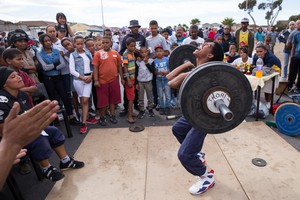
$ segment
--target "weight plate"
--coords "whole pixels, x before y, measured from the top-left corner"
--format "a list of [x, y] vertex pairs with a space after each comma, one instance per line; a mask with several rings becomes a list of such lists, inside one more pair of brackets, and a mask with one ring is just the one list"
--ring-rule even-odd
[[255, 166], [262, 167], [263, 167], [267, 165], [267, 163], [264, 159], [258, 158], [254, 158], [253, 160], [252, 158], [252, 162]]
[[277, 108], [275, 115], [275, 119], [277, 127], [281, 133], [286, 134], [284, 135], [292, 136], [299, 135], [300, 133], [300, 105], [293, 103], [284, 103]]
[[133, 124], [130, 128], [129, 126], [129, 130], [132, 132], [140, 132], [144, 130], [146, 128], [144, 126], [140, 125], [136, 125], [138, 124], [134, 125]]
[[[207, 133], [214, 134], [226, 132], [238, 126], [247, 116], [250, 111], [253, 97], [250, 83], [244, 74], [227, 63], [214, 61], [206, 63], [195, 68], [184, 80], [179, 91], [179, 96], [183, 115], [190, 123], [194, 128]], [[220, 113], [208, 112], [205, 103], [207, 94], [206, 96], [208, 90], [213, 91], [222, 91], [227, 94], [230, 99], [229, 109], [231, 110], [234, 116], [231, 121], [226, 121]]]
[[182, 64], [186, 61], [190, 61], [191, 62], [196, 66], [196, 58], [193, 53], [197, 48], [195, 46], [186, 44], [188, 45], [181, 45], [175, 48], [171, 53], [169, 59], [169, 68], [171, 72], [173, 70]]

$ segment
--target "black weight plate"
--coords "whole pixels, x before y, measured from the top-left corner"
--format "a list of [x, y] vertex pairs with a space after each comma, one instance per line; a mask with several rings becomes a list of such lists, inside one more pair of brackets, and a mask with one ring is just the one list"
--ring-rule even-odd
[[144, 130], [146, 128], [144, 126], [135, 124], [136, 125], [133, 125], [130, 127], [129, 128], [130, 131], [133, 132], [140, 132]]
[[[194, 128], [207, 133], [214, 134], [226, 132], [238, 126], [247, 116], [250, 111], [253, 96], [251, 86], [245, 75], [227, 63], [221, 62], [209, 62], [195, 68], [184, 80], [179, 91], [179, 96], [183, 115], [190, 123]], [[230, 96], [230, 100], [229, 109], [234, 113], [234, 118], [230, 121], [226, 121], [221, 114], [212, 115], [205, 110], [205, 106], [202, 104], [205, 93], [215, 87], [216, 88], [222, 88], [227, 91]]]
[[169, 59], [169, 68], [171, 72], [173, 70], [182, 64], [186, 61], [190, 61], [191, 62], [195, 65], [196, 65], [196, 58], [193, 53], [197, 48], [195, 46], [191, 45], [183, 45], [176, 47], [171, 53]]
[[252, 158], [252, 162], [255, 166], [262, 167], [263, 167], [267, 165], [267, 163], [264, 159], [258, 158], [254, 158], [253, 160]]

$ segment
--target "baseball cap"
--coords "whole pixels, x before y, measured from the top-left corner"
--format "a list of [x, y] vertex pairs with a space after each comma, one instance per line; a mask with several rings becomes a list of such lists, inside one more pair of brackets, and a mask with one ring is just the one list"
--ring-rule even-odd
[[14, 33], [11, 37], [10, 39], [12, 43], [13, 41], [13, 43], [20, 40], [24, 40], [28, 41], [29, 39], [27, 35], [23, 33]]
[[154, 49], [156, 52], [156, 49], [160, 48], [163, 49], [163, 47], [159, 44], [155, 46]]
[[247, 18], [242, 18], [241, 23], [249, 23], [249, 19]]

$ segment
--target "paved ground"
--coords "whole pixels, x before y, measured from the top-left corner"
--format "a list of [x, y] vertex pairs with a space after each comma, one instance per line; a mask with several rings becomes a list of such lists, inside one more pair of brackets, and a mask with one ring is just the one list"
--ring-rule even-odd
[[[13, 173], [15, 176], [24, 196], [25, 200], [40, 200], [44, 199], [53, 186], [51, 182], [46, 180], [38, 181], [34, 172], [27, 175], [19, 175], [16, 167], [13, 168]], [[161, 116], [155, 111], [156, 116], [152, 118], [148, 117], [138, 121], [137, 123], [146, 126], [159, 126], [172, 125], [176, 120], [166, 120], [165, 116]], [[74, 138], [66, 138], [66, 147], [70, 155], [74, 154], [85, 137], [85, 135], [78, 134], [78, 127], [72, 127]], [[298, 151], [300, 151], [300, 136], [292, 137], [286, 136], [278, 132], [277, 129], [272, 129], [276, 132]], [[119, 122], [117, 125], [108, 124], [107, 128], [120, 127], [127, 127], [130, 125], [126, 122], [126, 118], [118, 118]], [[282, 49], [283, 49], [282, 45], [276, 45], [276, 54], [281, 60], [283, 56]], [[56, 155], [51, 156], [51, 164], [58, 166], [58, 159]], [[274, 116], [270, 115], [262, 121], [270, 121], [274, 120]], [[253, 121], [256, 120], [252, 117], [247, 117], [245, 121]], [[292, 101], [284, 96], [280, 102], [287, 101]], [[172, 110], [173, 114], [180, 114], [180, 110]], [[61, 121], [60, 129], [65, 132], [63, 123]], [[9, 192], [6, 187], [4, 190], [6, 195], [10, 196]], [[92, 128], [101, 128], [97, 125], [93, 125]], [[277, 100], [278, 96], [276, 95], [273, 99]], [[118, 108], [118, 112], [122, 109]], [[101, 127], [104, 131], [106, 129]], [[0, 199], [3, 199], [1, 195]], [[10, 199], [9, 197], [4, 199]]]

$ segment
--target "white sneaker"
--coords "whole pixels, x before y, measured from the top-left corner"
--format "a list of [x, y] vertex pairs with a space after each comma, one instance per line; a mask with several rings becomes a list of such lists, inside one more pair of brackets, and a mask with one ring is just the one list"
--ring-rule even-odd
[[200, 151], [197, 155], [200, 160], [202, 163], [203, 164], [207, 163], [206, 162], [205, 157], [205, 153], [201, 152]]
[[206, 170], [206, 173], [200, 177], [198, 177], [198, 181], [193, 185], [189, 188], [189, 192], [194, 195], [196, 195], [201, 194], [205, 192], [209, 189], [213, 187], [215, 184], [214, 175], [214, 171], [212, 170], [209, 171], [211, 172], [207, 172]]
[[266, 106], [269, 110], [271, 107], [271, 103], [270, 102], [266, 102]]

